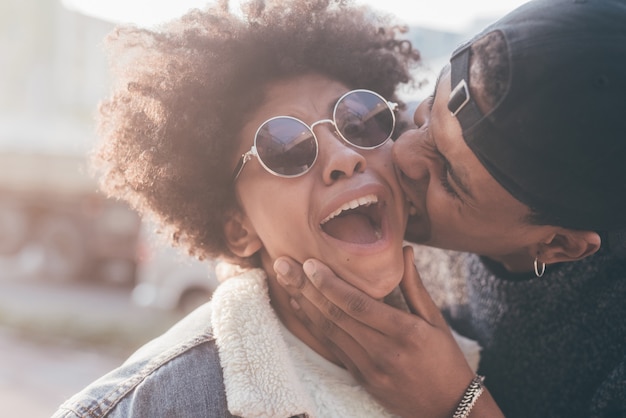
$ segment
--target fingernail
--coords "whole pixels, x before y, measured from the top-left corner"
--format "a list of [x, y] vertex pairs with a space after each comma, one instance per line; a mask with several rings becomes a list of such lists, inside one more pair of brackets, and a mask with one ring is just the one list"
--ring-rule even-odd
[[303, 269], [306, 275], [310, 278], [315, 274], [316, 268], [315, 270], [315, 265], [312, 261], [308, 260], [306, 261], [305, 261], [303, 265]]
[[297, 311], [298, 310], [302, 309], [301, 308], [297, 301], [294, 299], [290, 299], [289, 302], [292, 308]]
[[288, 275], [290, 271], [290, 264], [283, 260], [277, 260], [274, 265], [274, 268], [277, 274], [284, 276]]

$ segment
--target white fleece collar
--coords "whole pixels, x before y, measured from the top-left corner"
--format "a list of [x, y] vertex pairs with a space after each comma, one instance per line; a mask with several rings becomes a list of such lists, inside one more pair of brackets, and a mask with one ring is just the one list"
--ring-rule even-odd
[[296, 345], [287, 345], [281, 332], [282, 326], [270, 305], [265, 274], [262, 269], [254, 269], [224, 281], [215, 292], [212, 298], [212, 324], [222, 367], [229, 411], [235, 415], [248, 418], [257, 417], [285, 418], [303, 414], [313, 418], [338, 417], [391, 417], [361, 386], [349, 384], [327, 373], [313, 362], [307, 361], [308, 354]]

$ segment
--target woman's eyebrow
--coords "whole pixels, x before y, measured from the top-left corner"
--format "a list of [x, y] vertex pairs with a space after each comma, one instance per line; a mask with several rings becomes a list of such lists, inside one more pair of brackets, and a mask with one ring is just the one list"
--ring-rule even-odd
[[327, 107], [327, 111], [330, 116], [330, 118], [333, 118], [336, 105], [343, 95], [344, 94], [340, 94], [332, 99], [329, 103]]
[[328, 112], [331, 116], [332, 117], [334, 113], [335, 107], [337, 102], [339, 101], [340, 97], [337, 97], [337, 98], [330, 102], [328, 108]]

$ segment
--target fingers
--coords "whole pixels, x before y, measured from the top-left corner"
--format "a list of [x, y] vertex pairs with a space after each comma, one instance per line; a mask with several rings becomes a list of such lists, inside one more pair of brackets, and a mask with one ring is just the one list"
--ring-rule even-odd
[[274, 269], [278, 276], [279, 280], [283, 286], [294, 287], [292, 288], [299, 289], [303, 288], [307, 280], [300, 264], [288, 257], [279, 257], [274, 262]]
[[332, 318], [339, 317], [342, 313], [328, 301], [324, 297], [312, 284], [306, 275], [302, 265], [287, 257], [280, 257], [274, 263], [274, 269], [277, 274], [278, 281], [289, 294], [291, 298], [290, 302], [292, 307], [298, 311], [297, 314], [302, 322], [309, 326], [314, 321], [319, 327], [332, 327], [332, 323], [322, 323], [324, 318], [322, 310]]
[[[350, 335], [332, 321], [342, 319], [345, 323], [344, 313], [326, 299], [311, 283], [307, 278], [300, 264], [287, 257], [280, 257], [275, 261], [274, 266], [279, 281], [292, 298], [292, 305], [298, 318], [311, 334], [333, 352], [350, 372], [357, 378], [360, 373], [354, 362], [363, 362], [368, 356], [366, 350]], [[372, 331], [368, 330], [370, 336]]]
[[[277, 279], [299, 306], [301, 311], [305, 312], [309, 322], [322, 329], [326, 335], [331, 336], [339, 328], [354, 326], [356, 313], [367, 311], [369, 303], [379, 303], [367, 295], [340, 279], [326, 266], [316, 260], [309, 260], [302, 266], [288, 258], [282, 257], [275, 261], [274, 267], [277, 274]], [[361, 324], [365, 329], [370, 327]]]
[[[307, 260], [302, 268], [289, 259], [279, 258], [274, 265], [278, 275], [278, 280], [307, 315], [308, 327], [319, 328], [325, 336], [343, 349], [344, 340], [350, 338], [371, 350], [371, 340], [381, 335], [397, 337], [405, 335], [407, 330], [415, 327], [416, 317], [372, 298], [339, 278], [326, 266], [317, 260]], [[280, 265], [284, 260], [288, 265]]]
[[413, 249], [410, 245], [403, 248], [404, 262], [404, 274], [401, 282], [400, 287], [411, 312], [427, 321], [430, 324], [434, 326], [439, 325], [445, 322], [441, 313], [424, 286], [420, 276], [414, 264], [414, 258]]

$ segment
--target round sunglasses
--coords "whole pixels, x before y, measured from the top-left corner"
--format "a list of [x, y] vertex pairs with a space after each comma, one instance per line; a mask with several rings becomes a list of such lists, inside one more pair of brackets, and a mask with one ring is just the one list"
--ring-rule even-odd
[[397, 108], [397, 104], [386, 100], [378, 94], [372, 91], [360, 89], [349, 91], [340, 97], [334, 107], [332, 119], [325, 119], [315, 122], [310, 126], [295, 117], [279, 116], [268, 119], [257, 129], [252, 148], [241, 156], [233, 173], [233, 181], [237, 180], [247, 162], [256, 156], [262, 166], [269, 172], [277, 176], [289, 178], [301, 176], [309, 171], [317, 160], [319, 144], [313, 129], [318, 125], [326, 123], [332, 124], [337, 134], [346, 142], [359, 149], [376, 149], [390, 139], [394, 130], [396, 121], [394, 112]]

